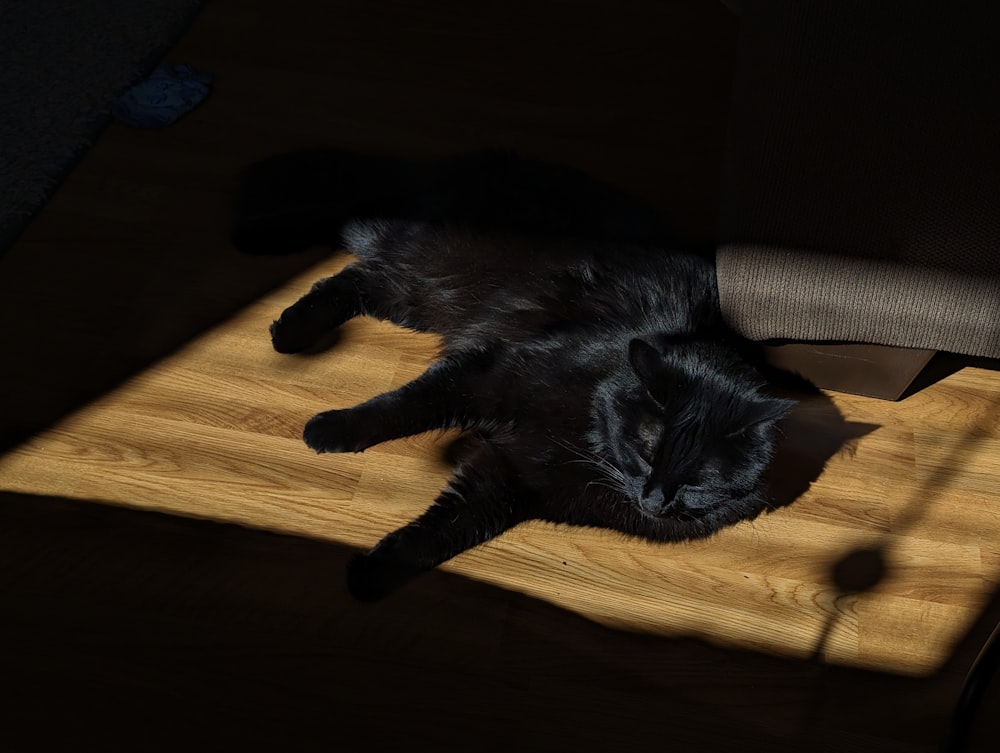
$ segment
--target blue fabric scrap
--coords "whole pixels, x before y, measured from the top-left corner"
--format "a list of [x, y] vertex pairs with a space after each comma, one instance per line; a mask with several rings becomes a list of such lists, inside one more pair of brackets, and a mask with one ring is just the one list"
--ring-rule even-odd
[[189, 66], [161, 63], [144, 79], [135, 84], [116, 99], [112, 104], [111, 110], [114, 117], [128, 125], [140, 128], [160, 128], [168, 126], [196, 107], [207, 97], [215, 75], [193, 69]]

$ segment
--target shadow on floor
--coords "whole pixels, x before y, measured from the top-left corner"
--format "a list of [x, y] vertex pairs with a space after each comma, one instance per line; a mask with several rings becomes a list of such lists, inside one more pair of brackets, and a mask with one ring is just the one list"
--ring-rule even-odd
[[[174, 247], [161, 241], [146, 243], [107, 240], [98, 252], [84, 237], [78, 247], [24, 243], [14, 246], [0, 261], [0, 312], [5, 325], [0, 331], [0, 352], [4, 352], [4, 368], [0, 380], [0, 455], [143, 370], [330, 253], [319, 249], [293, 257], [278, 259], [249, 259], [223, 243], [187, 243], [179, 236]], [[267, 331], [260, 333], [261, 349], [270, 348]]]
[[[912, 679], [721, 649], [696, 639], [664, 639], [610, 630], [539, 601], [442, 572], [430, 573], [379, 605], [358, 605], [345, 593], [342, 570], [351, 551], [341, 546], [212, 523], [69, 500], [4, 494], [0, 496], [0, 595], [5, 613], [0, 630], [0, 673], [8, 690], [0, 712], [0, 745], [6, 751], [97, 750], [107, 751], [244, 750], [466, 750], [598, 751], [651, 748], [691, 751], [779, 750], [934, 751], [958, 689], [963, 667], [946, 668], [938, 677]], [[968, 637], [960, 655], [984, 639], [1000, 611], [996, 600]]]

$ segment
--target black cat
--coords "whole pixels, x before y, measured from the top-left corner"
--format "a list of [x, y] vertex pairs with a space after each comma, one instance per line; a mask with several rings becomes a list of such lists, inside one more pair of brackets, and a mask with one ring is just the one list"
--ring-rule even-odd
[[334, 277], [321, 280], [270, 327], [274, 349], [287, 353], [303, 351], [351, 317], [368, 315], [443, 336], [441, 359], [411, 383], [352, 408], [318, 413], [304, 428], [305, 443], [318, 452], [359, 452], [386, 440], [443, 428], [463, 429], [462, 453], [448, 486], [424, 514], [351, 562], [348, 588], [360, 599], [376, 599], [402, 582], [529, 519], [602, 527], [665, 542], [709, 536], [723, 527], [758, 516], [768, 505], [764, 475], [774, 451], [777, 425], [794, 403], [771, 395], [749, 345], [733, 335], [721, 318], [712, 256], [678, 247], [654, 212], [583, 175], [500, 152], [482, 152], [436, 163], [318, 151], [274, 157], [250, 168], [238, 198], [235, 243], [249, 253], [286, 252], [321, 242], [344, 247], [358, 259]]

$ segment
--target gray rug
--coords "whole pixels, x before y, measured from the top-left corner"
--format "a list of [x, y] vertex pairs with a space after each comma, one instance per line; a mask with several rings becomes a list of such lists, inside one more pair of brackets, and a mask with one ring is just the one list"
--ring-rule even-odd
[[8, 247], [110, 120], [110, 106], [115, 97], [148, 73], [173, 44], [206, 0], [0, 0], [0, 252]]

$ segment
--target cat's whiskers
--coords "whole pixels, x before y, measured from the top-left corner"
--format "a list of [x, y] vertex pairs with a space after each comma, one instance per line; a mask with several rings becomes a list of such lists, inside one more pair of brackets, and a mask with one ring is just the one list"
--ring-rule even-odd
[[557, 438], [550, 435], [550, 439], [559, 446], [577, 456], [577, 459], [564, 461], [565, 464], [583, 464], [598, 472], [600, 479], [592, 479], [585, 485], [585, 491], [592, 485], [602, 486], [618, 493], [627, 494], [626, 478], [623, 472], [607, 460], [601, 457], [592, 451], [579, 448], [567, 440]]
[[621, 488], [608, 482], [594, 479], [590, 481], [585, 485], [584, 490], [585, 492], [592, 486], [602, 487], [617, 494], [625, 494], [625, 491]]

